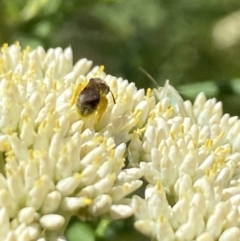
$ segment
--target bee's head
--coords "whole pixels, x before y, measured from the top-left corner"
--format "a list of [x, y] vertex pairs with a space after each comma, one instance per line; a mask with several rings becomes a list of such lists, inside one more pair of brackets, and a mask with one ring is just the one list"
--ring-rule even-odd
[[94, 86], [95, 84], [99, 91], [100, 91], [104, 94], [106, 95], [110, 92], [111, 92], [111, 96], [112, 94], [114, 105], [115, 103], [115, 99], [111, 90], [110, 89], [110, 88], [106, 83], [105, 81], [99, 78], [93, 78], [89, 80], [89, 84], [91, 81]]

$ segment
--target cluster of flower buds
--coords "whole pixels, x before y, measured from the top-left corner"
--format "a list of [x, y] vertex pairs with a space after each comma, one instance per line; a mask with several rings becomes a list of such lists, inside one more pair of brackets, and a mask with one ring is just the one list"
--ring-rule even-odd
[[[152, 90], [137, 89], [134, 83], [105, 74], [103, 66], [92, 67], [92, 61], [81, 59], [73, 66], [72, 50], [68, 48], [64, 50], [60, 48], [45, 50], [41, 47], [31, 50], [27, 48], [22, 50], [20, 44], [10, 46], [4, 45], [0, 53], [0, 231], [0, 241], [65, 241], [64, 232], [72, 216], [77, 216], [82, 220], [90, 220], [102, 217], [107, 217], [112, 220], [135, 216], [135, 228], [144, 234], [158, 241], [238, 241], [240, 236], [240, 124], [237, 117], [222, 114], [222, 105], [214, 99], [206, 100], [204, 94], [199, 94], [194, 103], [184, 101], [176, 90], [167, 82], [164, 87]], [[141, 187], [145, 190], [145, 196], [129, 195]]]

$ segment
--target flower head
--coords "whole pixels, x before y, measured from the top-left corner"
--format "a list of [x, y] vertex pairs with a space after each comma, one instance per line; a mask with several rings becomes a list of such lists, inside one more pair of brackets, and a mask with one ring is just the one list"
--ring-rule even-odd
[[168, 95], [163, 96], [169, 87], [166, 85], [157, 95], [162, 97], [150, 114], [142, 139], [138, 139], [140, 165], [148, 184], [145, 191], [145, 200], [135, 195], [133, 202], [136, 218], [135, 227], [141, 232], [159, 240], [186, 240], [238, 240], [240, 233], [239, 219], [240, 215], [238, 197], [240, 193], [239, 178], [240, 148], [238, 144], [240, 123], [238, 118], [231, 118], [227, 115], [222, 115], [221, 103], [217, 103], [215, 99], [207, 100], [203, 94], [199, 95], [193, 105], [188, 101], [184, 102], [180, 97], [176, 98], [177, 93], [173, 91]]
[[[95, 67], [90, 70], [92, 62], [86, 59], [81, 59], [73, 67], [72, 58], [72, 52], [70, 48], [64, 50], [60, 48], [50, 49], [46, 52], [41, 46], [31, 51], [28, 47], [23, 51], [18, 43], [9, 47], [5, 45], [1, 48], [0, 61], [0, 92], [1, 96], [0, 115], [0, 140], [1, 162], [0, 187], [0, 219], [2, 223], [0, 227], [0, 240], [36, 240], [42, 238], [53, 240], [61, 236], [71, 216], [76, 215], [83, 219], [95, 218], [101, 215], [107, 215], [112, 218], [123, 218], [132, 215], [133, 210], [125, 196], [137, 189], [142, 183], [140, 179], [143, 174], [141, 168], [136, 168], [124, 170], [126, 144], [130, 139], [134, 129], [141, 128], [145, 123], [149, 112], [154, 107], [155, 101], [154, 96], [146, 96], [143, 90], [137, 90], [134, 84], [129, 84], [126, 80], [118, 79], [104, 73], [102, 67]], [[71, 103], [72, 96], [77, 86], [93, 77], [101, 78], [108, 84], [116, 99], [116, 105], [111, 99], [110, 95], [105, 96], [109, 99], [107, 108], [99, 122], [93, 117], [84, 119], [79, 116], [75, 103]]]
[[[0, 55], [0, 182], [0, 240], [39, 240], [64, 240], [63, 233], [71, 217], [76, 215], [82, 220], [106, 217], [113, 219], [125, 218], [134, 215], [136, 219], [135, 226], [139, 231], [159, 241], [169, 241], [238, 240], [240, 235], [240, 198], [239, 171], [240, 149], [239, 145], [240, 135], [240, 123], [238, 118], [222, 114], [222, 105], [214, 99], [207, 100], [204, 94], [199, 94], [194, 103], [184, 101], [178, 93], [167, 81], [164, 87], [154, 90], [138, 90], [133, 83], [105, 74], [103, 66], [92, 67], [92, 62], [83, 58], [73, 65], [72, 60], [72, 50], [68, 48], [64, 50], [60, 48], [45, 50], [41, 47], [31, 51], [29, 47], [22, 51], [19, 43], [11, 46], [3, 45]], [[94, 90], [96, 102], [90, 102], [91, 111], [81, 111], [79, 115], [79, 108], [85, 108], [80, 97], [90, 79], [98, 79], [105, 86]], [[128, 196], [143, 184], [142, 177], [145, 181], [145, 197]]]

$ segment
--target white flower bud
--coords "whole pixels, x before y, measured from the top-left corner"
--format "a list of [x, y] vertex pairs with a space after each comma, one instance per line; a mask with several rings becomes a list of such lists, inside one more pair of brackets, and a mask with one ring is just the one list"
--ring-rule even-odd
[[216, 161], [214, 155], [209, 155], [203, 162], [199, 167], [199, 169], [205, 170], [213, 165]]
[[132, 205], [134, 213], [134, 215], [137, 221], [138, 220], [142, 220], [149, 219], [151, 218], [149, 213], [148, 210], [148, 206], [146, 200], [139, 197], [140, 196], [134, 195], [132, 199]]
[[108, 195], [99, 195], [94, 199], [92, 203], [89, 207], [89, 212], [94, 216], [98, 216], [102, 214], [103, 214], [110, 209], [112, 202], [112, 200], [110, 196]]
[[78, 186], [81, 181], [81, 175], [77, 173], [70, 177], [61, 180], [56, 184], [56, 188], [62, 195], [63, 196], [67, 196], [73, 193]]
[[133, 208], [127, 205], [119, 204], [117, 205], [112, 205], [110, 211], [110, 216], [114, 219], [127, 218], [133, 215]]
[[0, 208], [0, 240], [5, 240], [7, 236], [9, 231], [10, 231], [10, 227], [9, 218], [7, 211], [5, 208]]
[[174, 186], [174, 189], [177, 194], [180, 198], [186, 196], [192, 197], [193, 195], [192, 180], [190, 176], [186, 174], [183, 174], [176, 182]]
[[231, 178], [231, 172], [229, 167], [224, 167], [218, 174], [216, 179], [216, 183], [218, 183], [222, 182], [223, 187], [226, 187]]
[[214, 235], [212, 235], [209, 233], [205, 232], [203, 233], [199, 236], [197, 237], [196, 241], [214, 241], [215, 240], [213, 236]]
[[60, 215], [54, 214], [47, 214], [49, 215], [45, 215], [41, 217], [40, 222], [41, 225], [44, 229], [49, 230], [55, 230], [59, 229], [64, 225], [65, 221], [64, 217]]
[[146, 235], [150, 237], [157, 237], [157, 223], [153, 221], [145, 220], [139, 220], [134, 223], [134, 226], [137, 230], [145, 235]]
[[20, 139], [24, 141], [25, 142], [27, 146], [31, 146], [34, 142], [36, 135], [36, 133], [34, 129], [33, 123], [29, 120], [27, 118], [29, 117], [25, 117], [25, 120], [24, 118], [23, 123], [21, 127]]
[[157, 184], [152, 191], [153, 191], [151, 196], [149, 197], [148, 204], [151, 209], [150, 210], [152, 216], [154, 220], [156, 219], [161, 215], [162, 215], [166, 218], [169, 218], [170, 214], [170, 208], [167, 200], [166, 195], [164, 188], [161, 183], [157, 183]]
[[6, 241], [17, 241], [18, 240], [16, 235], [14, 231], [11, 230], [11, 232], [10, 230], [5, 240]]
[[26, 190], [24, 186], [23, 180], [22, 179], [22, 175], [21, 177], [20, 173], [17, 173], [10, 176], [10, 174], [7, 181], [8, 182], [8, 186], [9, 190], [14, 198], [17, 200], [22, 200], [26, 194]]
[[134, 180], [134, 181], [127, 183], [126, 181], [123, 185], [114, 187], [111, 189], [110, 194], [114, 202], [118, 202], [120, 200], [124, 197], [131, 193], [137, 189], [142, 185], [142, 181], [138, 180]]
[[4, 211], [6, 208], [7, 213], [9, 216], [10, 217], [15, 217], [16, 213], [17, 213], [18, 207], [17, 208], [18, 203], [13, 200], [15, 200], [14, 198], [6, 189], [2, 189], [1, 191], [0, 189], [0, 203], [3, 208], [4, 206]]
[[14, 154], [18, 160], [24, 160], [24, 161], [28, 160], [29, 156], [28, 154], [28, 150], [26, 144], [19, 139], [15, 134], [14, 134], [9, 137], [9, 141], [12, 149], [14, 153]]
[[57, 130], [53, 135], [51, 139], [51, 140], [49, 148], [49, 156], [53, 158], [53, 159], [58, 157], [60, 156], [59, 154], [59, 150], [61, 150], [63, 146], [63, 137], [61, 132]]
[[26, 227], [21, 233], [18, 238], [19, 241], [28, 241], [35, 240], [37, 239], [39, 235], [39, 231], [34, 228], [30, 227]]
[[20, 224], [15, 230], [15, 233], [18, 238], [21, 234], [24, 234], [22, 233], [26, 230], [27, 226], [25, 223]]
[[227, 215], [227, 216], [225, 220], [224, 226], [223, 228], [224, 230], [229, 228], [238, 226], [239, 222], [239, 214], [238, 209], [235, 205], [231, 210]]
[[82, 120], [79, 120], [73, 123], [72, 124], [70, 127], [69, 134], [72, 135], [76, 133], [77, 132], [81, 133], [82, 131], [82, 130], [84, 123]]
[[173, 185], [177, 178], [177, 171], [175, 167], [174, 169], [174, 164], [165, 154], [161, 160], [161, 163], [160, 167], [159, 167], [161, 171], [161, 175], [162, 181], [167, 187], [171, 187]]
[[45, 214], [54, 213], [59, 208], [62, 198], [61, 194], [57, 191], [52, 191], [54, 192], [49, 193], [46, 197], [42, 207], [41, 210], [42, 213]]
[[175, 234], [178, 241], [179, 240], [187, 240], [189, 241], [194, 239], [195, 233], [195, 226], [192, 224], [188, 222], [186, 223], [185, 223], [181, 226], [180, 227], [176, 232]]
[[67, 178], [72, 175], [72, 166], [71, 157], [67, 149], [67, 147], [64, 147], [60, 150], [58, 151], [62, 154], [60, 154], [56, 165], [55, 174], [57, 180], [61, 180], [62, 179]]
[[149, 112], [149, 103], [145, 100], [141, 101], [140, 101], [135, 108], [135, 111], [140, 111], [140, 113], [141, 113], [139, 117], [138, 117], [140, 122], [139, 124], [140, 128], [145, 122]]
[[92, 151], [88, 152], [88, 154], [84, 156], [81, 160], [81, 164], [85, 166], [86, 166], [93, 163], [94, 160], [97, 160], [98, 157], [102, 155], [102, 149], [99, 145], [99, 147], [94, 148]]
[[175, 235], [171, 225], [169, 223], [164, 217], [165, 216], [160, 216], [160, 217], [157, 223], [157, 239], [163, 241], [174, 241], [175, 239]]
[[179, 228], [182, 224], [186, 222], [187, 220], [188, 211], [190, 206], [190, 202], [188, 198], [184, 197], [182, 199], [178, 200], [176, 204], [173, 207], [171, 211], [171, 218], [170, 218], [172, 226], [175, 230]]
[[197, 164], [197, 154], [196, 156], [193, 152], [189, 152], [183, 159], [183, 161], [179, 168], [179, 174], [181, 173], [185, 173], [191, 176], [193, 176], [196, 170]]
[[138, 133], [134, 132], [132, 135], [132, 137], [127, 149], [128, 153], [128, 157], [130, 164], [131, 162], [134, 166], [134, 164], [139, 162], [141, 153], [142, 142], [140, 141]]
[[125, 169], [120, 172], [117, 178], [118, 183], [124, 183], [129, 182], [131, 181], [140, 179], [143, 175], [143, 170], [142, 170], [138, 168], [128, 168], [130, 169]]
[[213, 181], [208, 177], [204, 176], [204, 177], [199, 179], [194, 183], [193, 187], [198, 189], [198, 187], [200, 191], [201, 190], [206, 200], [208, 200], [207, 207], [207, 213], [211, 211], [214, 206], [215, 206], [216, 200]]
[[75, 212], [79, 210], [81, 208], [83, 208], [92, 204], [92, 199], [87, 198], [83, 197], [65, 197], [62, 202], [61, 204], [61, 208], [66, 211]]
[[219, 238], [219, 241], [238, 241], [240, 236], [240, 229], [237, 227], [233, 227], [231, 228], [230, 228], [224, 231]]
[[48, 192], [52, 191], [54, 189], [54, 185], [52, 181], [47, 176], [43, 176], [41, 179], [37, 180], [33, 188], [29, 191], [27, 201], [27, 205], [35, 208], [35, 210], [39, 210], [43, 204], [45, 198]]
[[188, 223], [191, 223], [195, 228], [195, 232], [194, 236], [197, 236], [201, 234], [205, 229], [205, 224], [202, 213], [197, 208], [193, 207], [191, 207], [188, 214]]
[[240, 204], [240, 194], [236, 194], [238, 195], [233, 196], [230, 198], [229, 199], [227, 202], [228, 203], [230, 203], [232, 207], [233, 206], [239, 206]]
[[104, 178], [103, 178], [97, 182], [93, 185], [96, 191], [96, 193], [94, 193], [95, 198], [96, 197], [102, 193], [106, 193], [109, 192], [112, 187], [114, 182], [116, 178], [117, 177], [113, 174], [112, 174], [110, 175], [109, 175]]
[[92, 61], [90, 61], [85, 58], [84, 58], [82, 59], [81, 59], [78, 61], [77, 62], [74, 66], [73, 68], [74, 74], [75, 72], [77, 77], [78, 76], [82, 74], [86, 74], [89, 70], [92, 65]]
[[221, 234], [222, 230], [225, 220], [227, 213], [227, 208], [225, 203], [219, 203], [215, 206], [214, 211], [208, 219], [207, 223], [206, 224], [206, 231], [210, 233], [216, 238]]
[[88, 186], [93, 184], [98, 177], [96, 175], [97, 170], [99, 167], [99, 165], [97, 164], [93, 164], [88, 166], [81, 172], [81, 181], [80, 185], [83, 186]]
[[201, 216], [205, 216], [206, 212], [206, 200], [201, 192], [198, 192], [194, 194], [191, 201], [190, 206], [193, 207], [197, 208], [198, 212], [199, 212], [203, 215]]
[[34, 220], [35, 209], [31, 207], [28, 207], [21, 209], [18, 214], [18, 219], [20, 223], [24, 223], [29, 224]]

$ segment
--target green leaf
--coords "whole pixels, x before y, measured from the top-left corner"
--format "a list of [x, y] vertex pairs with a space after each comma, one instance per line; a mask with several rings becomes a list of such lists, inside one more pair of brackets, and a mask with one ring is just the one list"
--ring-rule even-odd
[[80, 221], [75, 220], [74, 222], [71, 222], [66, 231], [65, 235], [67, 239], [67, 240], [72, 241], [78, 241], [82, 240], [87, 241], [95, 241], [94, 232], [90, 226], [85, 223], [84, 223]]

